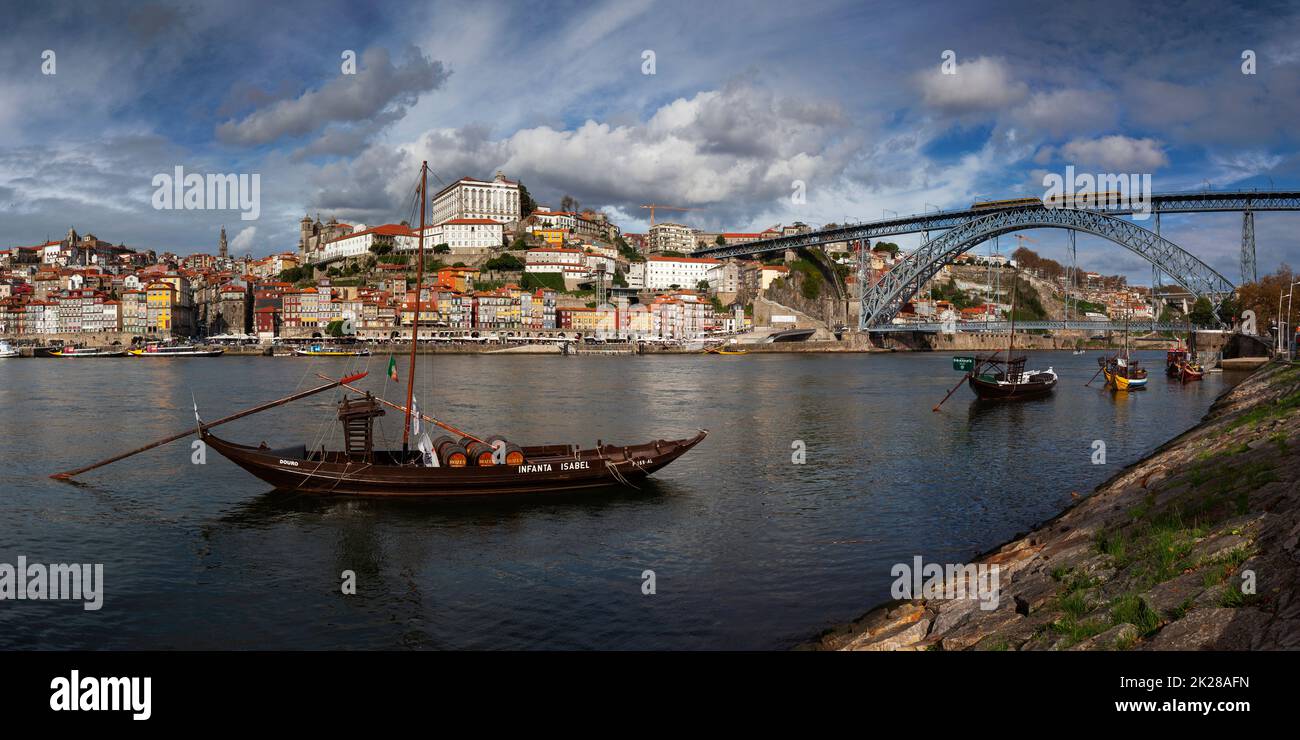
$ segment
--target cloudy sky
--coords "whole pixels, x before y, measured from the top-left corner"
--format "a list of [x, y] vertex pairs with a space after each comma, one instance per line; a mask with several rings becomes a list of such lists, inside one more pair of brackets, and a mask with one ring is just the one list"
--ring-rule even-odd
[[[159, 2], [34, 3], [0, 0], [8, 32], [0, 47], [0, 247], [37, 244], [75, 227], [116, 243], [178, 252], [215, 251], [217, 232], [225, 224], [238, 253], [266, 254], [296, 247], [297, 220], [305, 213], [369, 224], [402, 220], [421, 158], [443, 182], [501, 171], [525, 183], [538, 201], [555, 206], [563, 194], [610, 213], [628, 232], [645, 230], [650, 201], [698, 208], [672, 217], [705, 229], [754, 230], [796, 219], [815, 225], [968, 205], [972, 200], [1042, 194], [1042, 176], [1072, 165], [1084, 172], [1151, 172], [1156, 192], [1235, 187], [1300, 187], [1300, 9], [1280, 3], [947, 3], [626, 1], [598, 2]], [[245, 222], [236, 211], [154, 209], [154, 176], [178, 167], [198, 173], [259, 173], [261, 216]], [[1163, 233], [1237, 281], [1240, 214], [1165, 218]], [[1300, 266], [1300, 214], [1262, 214], [1256, 218], [1261, 272], [1285, 261]], [[1080, 237], [1080, 258], [1092, 268], [1149, 281], [1146, 263], [1119, 247]], [[1048, 256], [1064, 258], [1063, 233], [1042, 230], [1032, 246]], [[1242, 74], [1244, 50], [1254, 51], [1256, 75]], [[356, 75], [341, 73], [347, 50], [356, 54]], [[806, 183], [806, 203], [790, 198], [795, 180]], [[42, 74], [44, 51], [54, 51], [54, 74]], [[952, 50], [955, 75], [941, 74], [946, 50]]]

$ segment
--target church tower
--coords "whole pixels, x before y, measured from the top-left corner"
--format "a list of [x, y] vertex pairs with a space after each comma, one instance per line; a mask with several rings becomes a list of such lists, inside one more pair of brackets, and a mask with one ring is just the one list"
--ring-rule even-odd
[[225, 229], [223, 225], [220, 232], [219, 243], [219, 257], [223, 259], [227, 258], [228, 254], [227, 238]]

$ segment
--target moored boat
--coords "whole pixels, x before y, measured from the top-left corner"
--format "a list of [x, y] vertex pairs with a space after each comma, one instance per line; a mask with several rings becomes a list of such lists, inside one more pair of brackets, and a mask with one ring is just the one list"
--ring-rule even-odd
[[0, 358], [12, 358], [20, 356], [20, 352], [18, 349], [14, 348], [6, 342], [0, 341]]
[[1009, 336], [1006, 361], [998, 359], [998, 354], [977, 357], [974, 366], [967, 375], [968, 384], [981, 400], [1002, 401], [1026, 400], [1051, 395], [1059, 379], [1052, 366], [1042, 371], [1025, 371], [1026, 356], [1014, 356], [1015, 320], [1015, 311], [1018, 288], [1018, 270], [1013, 270], [1010, 310], [1011, 328]]
[[62, 358], [98, 358], [121, 357], [126, 356], [127, 351], [123, 349], [114, 349], [94, 347], [64, 347], [50, 352], [48, 356]]
[[189, 344], [166, 344], [152, 343], [141, 349], [132, 349], [127, 351], [131, 356], [160, 358], [165, 357], [220, 357], [225, 351], [221, 348], [209, 349]]
[[1115, 390], [1123, 391], [1139, 389], [1146, 386], [1148, 381], [1147, 371], [1136, 361], [1126, 357], [1116, 356], [1108, 360], [1104, 358], [1098, 358], [1098, 362], [1102, 365], [1102, 370], [1107, 385]]
[[968, 384], [980, 399], [1004, 401], [1033, 399], [1050, 395], [1059, 380], [1053, 368], [1039, 371], [1025, 371], [1025, 365], [1028, 359], [1024, 356], [1013, 357], [1005, 361], [997, 359], [997, 355], [977, 358], [975, 367], [967, 377]]
[[299, 348], [294, 348], [294, 354], [301, 356], [328, 357], [339, 357], [370, 356], [371, 353], [369, 349], [364, 347], [352, 349], [347, 349], [336, 347], [332, 347], [316, 344], [305, 349]]

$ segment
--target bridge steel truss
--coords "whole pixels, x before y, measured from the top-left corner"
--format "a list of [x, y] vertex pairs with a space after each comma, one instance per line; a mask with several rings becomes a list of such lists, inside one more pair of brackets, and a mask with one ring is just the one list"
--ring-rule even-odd
[[909, 299], [918, 292], [921, 286], [960, 254], [995, 236], [1025, 229], [1044, 228], [1064, 228], [1100, 236], [1127, 248], [1150, 262], [1192, 294], [1209, 299], [1216, 308], [1234, 289], [1234, 285], [1208, 265], [1170, 241], [1132, 222], [1098, 211], [1063, 208], [1028, 207], [991, 212], [976, 219], [968, 220], [923, 244], [914, 252], [883, 275], [879, 283], [863, 291], [859, 324], [860, 331], [889, 325]]
[[[845, 225], [834, 228], [733, 245], [713, 246], [694, 252], [692, 256], [722, 258], [744, 256], [816, 246], [830, 243], [854, 241], [906, 234], [951, 229], [993, 213], [1020, 210], [1042, 210], [1041, 206], [1009, 206], [999, 209], [969, 209], [934, 212], [884, 220]], [[1248, 190], [1236, 191], [1159, 194], [1151, 196], [1151, 211], [1153, 215], [1208, 212], [1300, 211], [1300, 191], [1270, 191]], [[1101, 204], [1088, 210], [1116, 216], [1135, 214], [1134, 208]]]
[[[1202, 327], [1180, 322], [1160, 322], [1147, 320], [1124, 322], [1116, 321], [1057, 320], [1053, 321], [1016, 321], [1016, 330], [1072, 330], [1094, 332], [1115, 332], [1127, 330], [1131, 332], [1170, 332], [1203, 331], [1212, 327]], [[998, 320], [986, 322], [971, 321], [957, 322], [914, 322], [884, 325], [869, 330], [874, 333], [1005, 333], [1010, 331], [1011, 322]]]

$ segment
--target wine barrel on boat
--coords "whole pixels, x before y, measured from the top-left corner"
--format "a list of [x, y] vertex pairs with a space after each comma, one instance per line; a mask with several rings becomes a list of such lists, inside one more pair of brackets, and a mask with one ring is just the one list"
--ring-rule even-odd
[[442, 464], [449, 467], [465, 467], [469, 461], [469, 456], [464, 446], [448, 435], [442, 435], [433, 441], [433, 449]]
[[487, 467], [495, 464], [494, 453], [494, 449], [485, 443], [472, 441], [467, 445], [465, 445], [469, 458], [474, 465], [481, 467]]
[[521, 446], [510, 442], [500, 435], [494, 435], [488, 438], [487, 443], [495, 450], [500, 450], [504, 449], [504, 457], [498, 452], [498, 459], [502, 460], [505, 464], [514, 466], [523, 465], [525, 462], [525, 457]]

